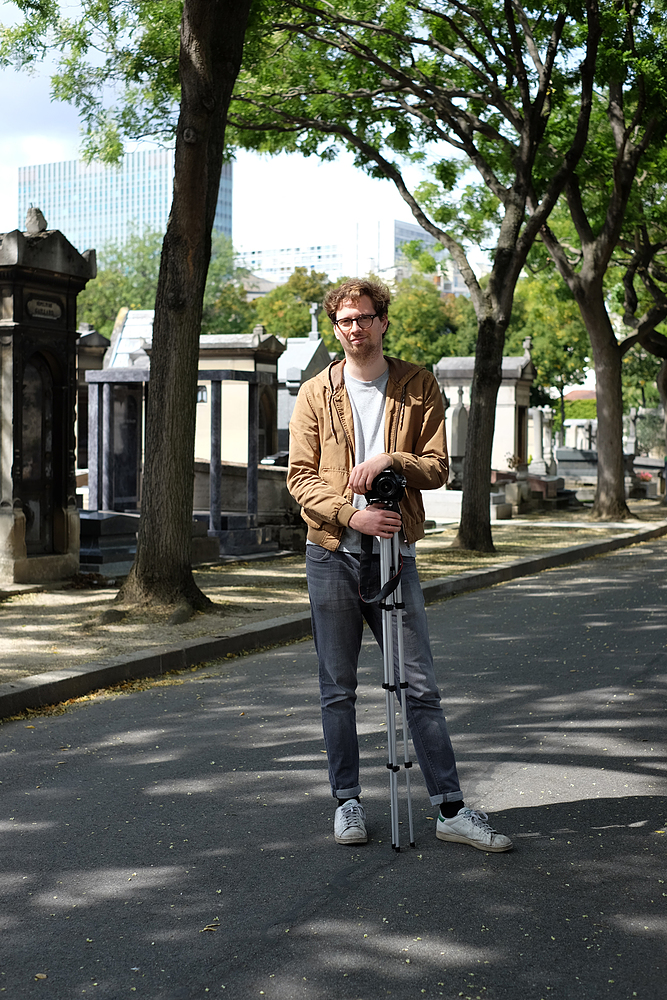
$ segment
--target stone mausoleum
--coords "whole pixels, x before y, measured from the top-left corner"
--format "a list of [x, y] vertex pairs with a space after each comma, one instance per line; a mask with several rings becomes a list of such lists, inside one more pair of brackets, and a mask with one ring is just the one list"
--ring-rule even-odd
[[62, 578], [79, 571], [79, 514], [76, 506], [75, 449], [77, 295], [96, 273], [95, 251], [78, 252], [59, 230], [49, 231], [40, 209], [29, 209], [25, 233], [18, 230], [0, 235], [0, 583], [23, 583]]
[[[524, 356], [502, 358], [502, 378], [497, 397], [491, 465], [493, 469], [509, 469], [514, 464], [528, 462], [528, 413], [530, 402], [530, 391], [536, 372], [530, 353], [530, 339], [524, 340]], [[475, 361], [475, 357], [443, 357], [434, 367], [434, 373], [441, 388], [450, 400], [454, 399], [458, 388], [462, 390], [460, 402], [469, 408]], [[452, 418], [454, 410], [450, 408], [446, 415], [447, 440], [452, 440]]]

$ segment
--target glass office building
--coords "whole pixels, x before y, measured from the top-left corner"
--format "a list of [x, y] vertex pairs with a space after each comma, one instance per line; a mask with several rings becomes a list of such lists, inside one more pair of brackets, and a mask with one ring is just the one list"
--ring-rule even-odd
[[[165, 233], [171, 204], [174, 164], [174, 149], [152, 149], [126, 154], [118, 167], [72, 160], [24, 167], [19, 168], [18, 229], [24, 230], [27, 209], [32, 205], [41, 209], [50, 229], [59, 229], [80, 253], [92, 247], [100, 252], [106, 243], [123, 243], [132, 232], [141, 234], [147, 229]], [[222, 171], [213, 230], [232, 237], [232, 163], [224, 163]]]

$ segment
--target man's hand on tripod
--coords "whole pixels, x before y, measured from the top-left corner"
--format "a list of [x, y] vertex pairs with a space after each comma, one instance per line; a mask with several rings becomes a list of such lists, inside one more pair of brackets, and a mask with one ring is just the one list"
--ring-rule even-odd
[[378, 504], [373, 504], [361, 510], [355, 511], [347, 525], [363, 534], [385, 538], [390, 538], [401, 528], [401, 518], [399, 514]]

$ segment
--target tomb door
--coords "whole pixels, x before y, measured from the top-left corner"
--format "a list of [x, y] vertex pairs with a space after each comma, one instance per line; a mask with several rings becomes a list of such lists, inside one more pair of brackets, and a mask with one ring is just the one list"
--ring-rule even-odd
[[55, 494], [54, 429], [54, 378], [50, 367], [43, 356], [36, 353], [29, 358], [24, 367], [23, 378], [21, 464], [22, 468], [20, 496], [26, 520], [26, 546], [28, 556], [53, 553], [53, 519]]
[[260, 396], [258, 438], [258, 461], [275, 451], [274, 444], [275, 429], [277, 425], [276, 406], [271, 391], [267, 388], [262, 388]]
[[135, 510], [139, 507], [142, 449], [142, 406], [143, 388], [142, 384], [121, 384], [113, 386], [113, 445], [114, 451], [113, 494], [113, 509], [117, 511]]
[[516, 454], [520, 459], [521, 463], [526, 463], [528, 459], [527, 451], [528, 445], [528, 408], [525, 406], [517, 406], [517, 413], [516, 442]]

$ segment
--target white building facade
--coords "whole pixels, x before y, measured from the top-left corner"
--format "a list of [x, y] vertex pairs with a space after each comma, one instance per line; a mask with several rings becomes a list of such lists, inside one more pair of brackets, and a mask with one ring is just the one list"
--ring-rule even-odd
[[[262, 278], [279, 283], [285, 282], [297, 267], [326, 273], [331, 280], [374, 273], [386, 281], [399, 281], [413, 274], [413, 267], [402, 249], [407, 242], [420, 241], [424, 250], [435, 251], [436, 259], [442, 255], [442, 246], [418, 225], [397, 220], [376, 220], [359, 222], [347, 222], [333, 243], [267, 249], [253, 248], [237, 252], [236, 263]], [[442, 260], [438, 277], [442, 293], [469, 294], [458, 270], [450, 260]]]

